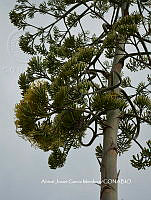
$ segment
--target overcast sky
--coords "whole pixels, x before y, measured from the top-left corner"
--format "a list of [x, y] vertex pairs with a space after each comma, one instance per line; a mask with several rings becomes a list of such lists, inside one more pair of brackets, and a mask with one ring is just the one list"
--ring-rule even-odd
[[[82, 183], [72, 184], [68, 182], [85, 180], [94, 181], [92, 180], [98, 181], [100, 177], [99, 172], [99, 167], [94, 154], [94, 150], [97, 143], [96, 143], [90, 148], [82, 148], [71, 152], [67, 160], [65, 167], [55, 170], [50, 170], [48, 166], [47, 161], [49, 154], [33, 148], [29, 143], [18, 137], [15, 132], [14, 119], [15, 121], [14, 111], [14, 107], [20, 98], [20, 93], [17, 82], [19, 74], [26, 69], [26, 64], [28, 61], [28, 57], [20, 51], [17, 45], [17, 39], [21, 33], [17, 31], [9, 21], [8, 14], [15, 4], [15, 0], [1, 0], [0, 9], [0, 95], [0, 164], [0, 199], [5, 200], [42, 200], [40, 199], [49, 200], [51, 199], [56, 200], [75, 200], [79, 199], [86, 200], [99, 199], [99, 192], [100, 188], [95, 184], [86, 184]], [[131, 179], [131, 184], [119, 184], [119, 200], [139, 199], [150, 200], [151, 194], [150, 185], [151, 187], [151, 170], [149, 169], [145, 171], [137, 171], [137, 169], [132, 168], [129, 161], [132, 154], [137, 152], [137, 148], [135, 146], [130, 152], [125, 154], [119, 158], [118, 166], [121, 171], [120, 175], [120, 179]], [[148, 126], [144, 126], [141, 132], [140, 141], [145, 138], [149, 138], [149, 133], [151, 130]], [[40, 183], [43, 179], [51, 181], [51, 179], [55, 183], [46, 184]], [[63, 184], [59, 183], [55, 184], [57, 180], [65, 180], [69, 183]], [[140, 77], [133, 76], [136, 82]]]

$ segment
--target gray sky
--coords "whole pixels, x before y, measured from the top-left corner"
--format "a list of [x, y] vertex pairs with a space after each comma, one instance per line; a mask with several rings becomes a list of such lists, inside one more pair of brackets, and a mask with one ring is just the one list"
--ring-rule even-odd
[[[55, 170], [50, 170], [47, 163], [49, 153], [45, 153], [37, 149], [32, 148], [30, 144], [17, 136], [15, 132], [14, 119], [15, 119], [14, 112], [14, 107], [20, 98], [20, 93], [17, 82], [19, 74], [25, 70], [28, 57], [21, 52], [20, 52], [16, 42], [17, 38], [20, 34], [9, 22], [8, 13], [13, 7], [15, 3], [15, 0], [6, 0], [1, 2], [0, 11], [0, 91], [1, 95], [0, 100], [0, 138], [0, 160], [1, 158], [0, 167], [0, 199], [5, 200], [25, 200], [29, 199], [36, 200], [42, 200], [40, 199], [48, 200], [52, 199], [57, 200], [64, 199], [68, 200], [70, 199], [75, 200], [79, 199], [86, 200], [99, 199], [99, 186], [92, 184], [85, 184], [81, 183], [77, 184], [53, 184], [41, 184], [42, 179], [57, 181], [57, 179], [61, 180], [65, 180], [69, 182], [75, 181], [92, 180], [98, 181], [100, 177], [99, 172], [99, 167], [95, 158], [94, 151], [98, 141], [90, 148], [82, 148], [71, 152], [67, 160], [65, 167]], [[135, 147], [130, 151], [119, 158], [118, 166], [121, 171], [120, 175], [120, 179], [131, 179], [132, 183], [130, 184], [119, 184], [119, 200], [137, 199], [150, 200], [151, 192], [150, 188], [151, 182], [151, 169], [144, 171], [138, 171], [131, 167], [129, 160], [130, 160], [132, 153], [136, 153], [138, 149]], [[143, 126], [139, 141], [141, 141], [145, 138], [149, 138], [149, 132], [151, 129], [147, 126]], [[141, 78], [133, 76], [136, 82]]]

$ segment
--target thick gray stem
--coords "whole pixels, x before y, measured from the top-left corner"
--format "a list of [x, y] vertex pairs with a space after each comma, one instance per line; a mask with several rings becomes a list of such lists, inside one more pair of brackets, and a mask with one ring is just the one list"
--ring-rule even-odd
[[[103, 134], [103, 154], [101, 170], [101, 190], [100, 199], [103, 200], [117, 200], [118, 198], [118, 186], [117, 182], [116, 182], [118, 178], [117, 171], [117, 136], [119, 124], [119, 118], [120, 112], [117, 108], [116, 110], [112, 110], [107, 113], [107, 123], [108, 127], [105, 128]], [[123, 40], [119, 46], [119, 47], [121, 47], [116, 49], [116, 54], [114, 58], [112, 69], [112, 71], [116, 71], [120, 74], [121, 71], [123, 66], [123, 63], [119, 62], [124, 55], [124, 51], [122, 51], [125, 47], [124, 41]], [[126, 14], [127, 5], [124, 3], [121, 9], [122, 13], [122, 16], [125, 16]], [[117, 77], [115, 73], [114, 72], [113, 80], [112, 84], [116, 85], [119, 81], [119, 78]], [[116, 88], [114, 91], [119, 94], [119, 88]], [[111, 84], [109, 80], [109, 87], [110, 85]]]

